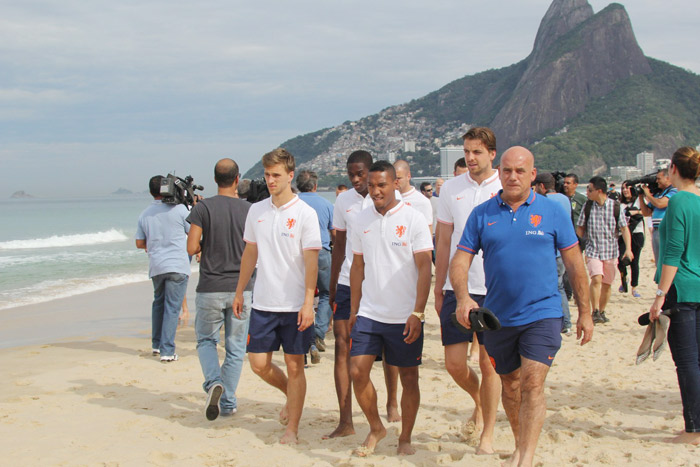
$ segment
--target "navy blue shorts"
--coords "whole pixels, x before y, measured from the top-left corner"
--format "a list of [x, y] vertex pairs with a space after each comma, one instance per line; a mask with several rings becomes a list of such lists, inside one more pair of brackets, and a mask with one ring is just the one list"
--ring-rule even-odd
[[351, 332], [350, 356], [372, 355], [379, 356], [383, 354], [387, 364], [399, 367], [413, 367], [421, 365], [424, 334], [422, 329], [419, 338], [411, 344], [405, 343], [403, 332], [406, 324], [388, 324], [379, 322], [363, 316], [359, 316]]
[[561, 333], [563, 317], [544, 319], [520, 326], [504, 327], [497, 331], [488, 331], [488, 337], [485, 343], [486, 349], [497, 374], [508, 374], [518, 369], [521, 365], [521, 356], [550, 366], [561, 345]]
[[336, 288], [335, 303], [335, 308], [333, 312], [333, 319], [337, 321], [349, 320], [351, 311], [351, 294], [349, 286], [338, 284]]
[[[440, 314], [442, 346], [446, 346], [466, 342], [473, 342], [473, 331], [466, 334], [457, 329], [451, 319], [451, 314], [456, 311], [457, 300], [454, 292], [448, 289], [444, 293], [444, 299]], [[483, 306], [485, 295], [476, 295], [470, 294], [470, 296], [479, 306]], [[480, 344], [484, 344], [484, 332], [477, 332], [477, 337]]]
[[296, 355], [302, 355], [307, 353], [314, 338], [314, 325], [302, 332], [298, 331], [297, 321], [299, 312], [269, 312], [252, 309], [250, 319], [247, 347], [247, 352], [254, 353], [265, 353], [279, 350], [281, 344], [285, 354]]

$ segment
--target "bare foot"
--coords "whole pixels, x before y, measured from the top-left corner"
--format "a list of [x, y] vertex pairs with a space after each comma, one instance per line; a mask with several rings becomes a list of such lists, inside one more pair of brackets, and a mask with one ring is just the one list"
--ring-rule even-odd
[[403, 419], [402, 418], [399, 412], [398, 407], [394, 406], [389, 406], [388, 404], [387, 409], [387, 421], [391, 423], [394, 422], [399, 422]]
[[503, 467], [514, 467], [518, 466], [520, 453], [518, 449], [516, 449], [508, 460], [501, 464], [502, 466]]
[[280, 439], [280, 444], [296, 444], [298, 443], [298, 439], [297, 434], [291, 431], [287, 430], [284, 434]]
[[288, 424], [289, 420], [288, 407], [286, 403], [279, 415], [279, 421], [282, 425], [286, 426]]
[[354, 453], [359, 457], [366, 457], [374, 453], [376, 446], [386, 435], [386, 430], [382, 425], [381, 430], [376, 432], [370, 431], [370, 432], [365, 440], [362, 445], [355, 449]]
[[671, 440], [670, 442], [677, 444], [685, 444], [700, 445], [700, 432], [684, 432], [679, 435]]
[[479, 361], [479, 354], [477, 353], [469, 356], [468, 361], [468, 363], [474, 365], [478, 365]]
[[412, 455], [416, 453], [415, 449], [410, 442], [411, 441], [405, 442], [403, 442], [399, 441], [399, 444], [397, 450], [397, 454], [400, 455]]
[[488, 455], [495, 454], [495, 452], [490, 442], [488, 443], [481, 442], [477, 448], [476, 451], [476, 455]]
[[329, 434], [323, 435], [321, 439], [330, 439], [339, 437], [343, 437], [355, 434], [354, 426], [342, 423], [341, 422], [334, 431]]

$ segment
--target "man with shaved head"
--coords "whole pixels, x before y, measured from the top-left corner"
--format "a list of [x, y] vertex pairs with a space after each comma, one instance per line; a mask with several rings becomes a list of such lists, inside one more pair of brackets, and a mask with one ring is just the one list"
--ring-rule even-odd
[[[515, 450], [510, 460], [509, 465], [532, 465], [536, 445], [545, 418], [546, 404], [544, 393], [544, 381], [555, 356], [561, 345], [562, 307], [558, 289], [555, 250], [559, 250], [572, 283], [578, 309], [577, 335], [583, 345], [591, 340], [593, 329], [585, 268], [574, 230], [569, 216], [561, 205], [532, 191], [531, 184], [535, 179], [534, 156], [524, 147], [512, 147], [502, 155], [499, 171], [502, 188], [496, 196], [476, 207], [469, 216], [456, 252], [450, 264], [450, 278], [457, 300], [456, 314], [460, 323], [470, 329], [469, 312], [479, 306], [469, 295], [468, 279], [469, 268], [475, 255], [483, 251], [485, 279], [488, 291], [483, 306], [491, 310], [501, 322], [502, 329], [484, 333], [484, 345], [503, 384], [502, 401], [515, 438]], [[537, 274], [527, 273], [528, 269], [536, 270]]]
[[[237, 410], [237, 400], [235, 394], [241, 372], [246, 349], [246, 343], [254, 280], [249, 283], [244, 294], [243, 312], [239, 318], [234, 315], [232, 307], [240, 269], [241, 258], [245, 245], [243, 238], [246, 217], [251, 204], [238, 198], [239, 168], [234, 160], [227, 158], [219, 160], [215, 167], [214, 178], [218, 188], [217, 196], [202, 200], [194, 206], [187, 220], [191, 225], [187, 241], [187, 250], [191, 256], [201, 251], [200, 276], [197, 288], [195, 328], [198, 354], [204, 377], [203, 389], [208, 395], [204, 413], [209, 421], [220, 416], [233, 415]], [[222, 325], [225, 329], [225, 356], [223, 364], [219, 365], [217, 346]]]
[[430, 229], [432, 236], [433, 218], [433, 212], [431, 202], [410, 184], [411, 173], [409, 164], [404, 160], [397, 160], [394, 164], [398, 189], [405, 204], [410, 206], [419, 211], [425, 217]]

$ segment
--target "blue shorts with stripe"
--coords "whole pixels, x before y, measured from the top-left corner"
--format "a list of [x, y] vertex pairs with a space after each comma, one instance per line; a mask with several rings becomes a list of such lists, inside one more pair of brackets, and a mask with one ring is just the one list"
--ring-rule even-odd
[[257, 310], [253, 308], [251, 312], [247, 348], [247, 352], [254, 353], [265, 353], [279, 350], [281, 345], [285, 354], [296, 355], [302, 355], [308, 352], [314, 337], [314, 329], [313, 325], [303, 331], [298, 331], [298, 312], [269, 312]]
[[335, 303], [335, 308], [333, 312], [333, 319], [337, 321], [349, 320], [351, 311], [351, 298], [350, 287], [346, 285], [338, 284], [336, 288]]

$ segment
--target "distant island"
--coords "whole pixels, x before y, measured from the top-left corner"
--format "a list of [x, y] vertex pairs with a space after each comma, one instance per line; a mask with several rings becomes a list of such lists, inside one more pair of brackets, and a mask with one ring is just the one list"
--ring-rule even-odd
[[34, 196], [25, 192], [26, 191], [20, 190], [15, 192], [9, 197], [12, 199], [25, 199], [34, 198]]
[[133, 192], [127, 189], [123, 188], [120, 187], [120, 188], [113, 192], [112, 194], [115, 195], [132, 195], [133, 193]]

